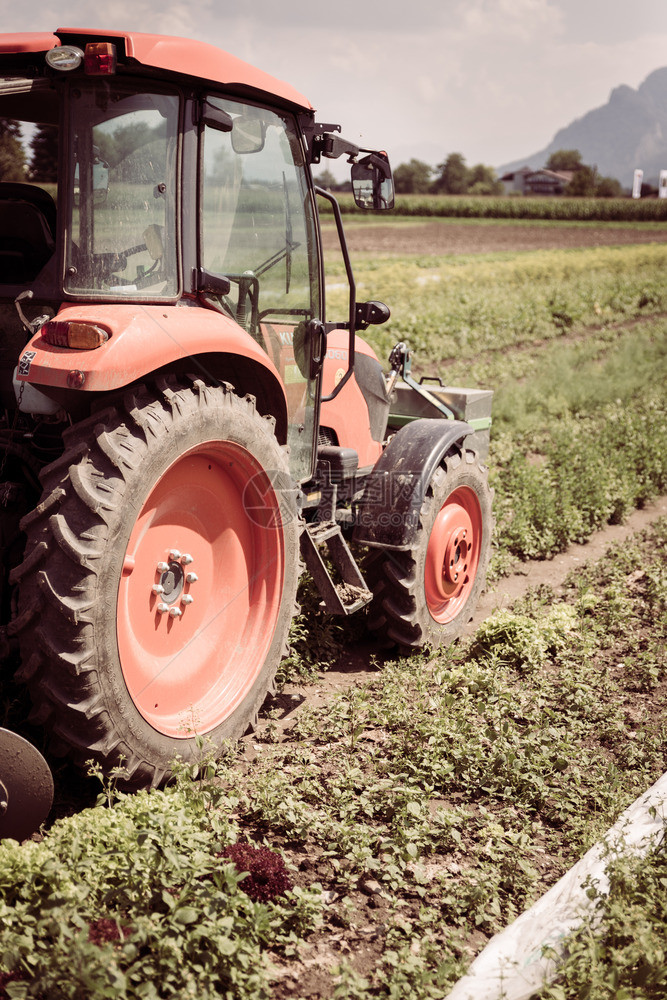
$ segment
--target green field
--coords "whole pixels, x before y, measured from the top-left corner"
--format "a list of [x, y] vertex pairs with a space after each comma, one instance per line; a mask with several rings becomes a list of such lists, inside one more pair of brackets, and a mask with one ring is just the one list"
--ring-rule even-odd
[[[663, 391], [667, 378], [667, 246], [558, 250], [492, 258], [357, 260], [358, 297], [381, 298], [392, 303], [392, 318], [385, 326], [367, 331], [368, 338], [383, 358], [397, 340], [406, 340], [413, 350], [415, 373], [440, 376], [446, 384], [494, 389], [494, 425], [490, 463], [496, 490], [496, 572], [513, 556], [546, 558], [573, 541], [582, 541], [607, 522], [622, 519], [629, 510], [667, 489], [667, 433]], [[342, 289], [328, 295], [329, 306], [342, 308]]]
[[[509, 219], [615, 221], [661, 221], [667, 219], [667, 199], [644, 198], [635, 200], [627, 198], [504, 197], [436, 195], [400, 195], [396, 197], [395, 214], [420, 217], [443, 216], [462, 218], [492, 218]], [[342, 212], [357, 214], [363, 211], [356, 208], [351, 195], [338, 195]], [[321, 210], [327, 212], [326, 204]]]
[[[0, 963], [19, 976], [5, 985], [14, 997], [278, 1000], [324, 997], [334, 1000], [440, 1000], [491, 936], [550, 887], [667, 767], [667, 523], [664, 519], [587, 568], [580, 564], [559, 593], [545, 586], [485, 622], [473, 636], [445, 652], [402, 658], [368, 648], [363, 620], [326, 620], [306, 584], [281, 682], [313, 701], [287, 722], [275, 700], [255, 737], [214, 765], [203, 742], [200, 778], [184, 772], [173, 789], [125, 797], [106, 784], [102, 805], [57, 822], [41, 843], [0, 845]], [[526, 558], [546, 559], [667, 491], [667, 246], [648, 245], [456, 257], [354, 258], [360, 298], [385, 298], [393, 310], [390, 324], [366, 331], [382, 359], [399, 338], [413, 346], [417, 374], [440, 374], [446, 383], [494, 388], [494, 424], [489, 466], [495, 492], [494, 585]], [[547, 994], [553, 1000], [664, 997], [667, 991], [667, 876], [664, 849], [616, 866], [611, 900], [599, 899], [595, 931], [588, 925], [571, 945], [569, 965]], [[223, 853], [227, 845], [246, 841], [282, 855], [293, 889], [266, 873], [266, 855], [257, 855], [245, 879]], [[313, 696], [326, 667], [351, 654], [366, 661], [364, 679], [316, 704]], [[330, 309], [345, 309], [344, 293], [330, 288]]]

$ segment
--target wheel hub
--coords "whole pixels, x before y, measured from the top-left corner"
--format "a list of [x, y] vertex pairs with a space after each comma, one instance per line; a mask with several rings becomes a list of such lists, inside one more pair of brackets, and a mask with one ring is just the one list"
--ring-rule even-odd
[[445, 586], [450, 586], [462, 585], [465, 581], [468, 568], [469, 543], [468, 536], [468, 528], [460, 527], [453, 531], [448, 543], [442, 568], [442, 575]]
[[185, 575], [182, 566], [176, 562], [171, 562], [167, 570], [162, 573], [159, 581], [162, 588], [161, 596], [162, 600], [170, 604], [177, 600], [183, 590], [185, 579]]
[[[157, 561], [156, 573], [160, 574], [158, 582], [153, 583], [151, 588], [152, 594], [159, 598], [155, 610], [160, 614], [168, 613], [171, 618], [177, 618], [182, 616], [184, 608], [193, 603], [194, 598], [190, 592], [183, 593], [184, 589], [197, 582], [198, 578], [196, 573], [190, 570], [186, 572], [184, 568], [190, 565], [194, 561], [192, 556], [187, 553], [182, 555], [178, 550], [172, 549], [169, 554], [169, 562]], [[175, 606], [179, 598], [181, 606]]]
[[427, 557], [427, 570], [431, 594], [440, 600], [449, 600], [456, 597], [468, 581], [469, 555], [473, 533], [471, 520], [465, 509], [456, 503], [445, 505], [438, 515], [432, 534]]

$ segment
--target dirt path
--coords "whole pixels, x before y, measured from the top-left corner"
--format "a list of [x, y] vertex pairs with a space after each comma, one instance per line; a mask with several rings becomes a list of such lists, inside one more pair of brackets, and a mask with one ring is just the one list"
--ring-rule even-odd
[[[667, 496], [663, 496], [640, 510], [636, 510], [623, 524], [609, 526], [598, 532], [585, 544], [574, 544], [550, 560], [535, 560], [517, 564], [514, 574], [503, 578], [489, 588], [482, 598], [466, 633], [470, 634], [496, 610], [509, 607], [531, 589], [547, 583], [558, 593], [568, 575], [586, 563], [598, 560], [611, 544], [626, 541], [631, 545], [633, 536], [667, 513]], [[274, 721], [277, 728], [274, 739], [292, 725], [299, 710], [306, 706], [314, 708], [323, 706], [336, 694], [357, 683], [362, 683], [379, 668], [372, 663], [378, 647], [370, 640], [350, 646], [334, 667], [323, 672], [316, 683], [307, 687], [303, 683], [287, 684], [282, 693], [274, 698], [271, 708], [279, 714]], [[246, 745], [246, 759], [254, 757], [252, 744], [255, 737], [252, 733], [243, 740]], [[260, 719], [257, 731], [260, 735], [265, 723]]]
[[[514, 251], [654, 243], [667, 243], [667, 228], [617, 227], [610, 224], [600, 225], [573, 226], [565, 223], [547, 225], [531, 224], [511, 225], [467, 222], [459, 223], [446, 220], [396, 226], [386, 225], [349, 226], [346, 230], [346, 238], [350, 252], [372, 252], [386, 254], [469, 254]], [[323, 240], [325, 251], [338, 248], [338, 238], [334, 230], [324, 229]]]

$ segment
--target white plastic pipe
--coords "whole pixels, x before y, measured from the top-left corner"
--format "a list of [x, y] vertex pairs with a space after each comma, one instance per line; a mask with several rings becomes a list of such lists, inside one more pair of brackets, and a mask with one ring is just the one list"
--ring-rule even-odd
[[493, 937], [472, 964], [468, 972], [453, 988], [445, 1000], [525, 1000], [558, 975], [558, 959], [544, 957], [544, 949], [552, 949], [557, 956], [562, 954], [564, 940], [579, 926], [593, 905], [582, 886], [588, 878], [594, 878], [599, 894], [607, 894], [609, 889], [606, 867], [610, 859], [628, 853], [643, 856], [660, 843], [665, 830], [665, 816], [667, 812], [667, 771], [649, 790], [638, 798], [621, 816], [617, 822], [593, 848], [541, 898], [504, 930]]

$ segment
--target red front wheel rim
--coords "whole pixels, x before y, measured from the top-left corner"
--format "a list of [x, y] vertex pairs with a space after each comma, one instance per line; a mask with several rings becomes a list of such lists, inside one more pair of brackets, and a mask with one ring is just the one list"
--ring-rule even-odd
[[480, 556], [482, 536], [482, 514], [479, 500], [474, 490], [468, 487], [460, 487], [451, 493], [436, 516], [430, 536], [426, 554], [425, 569], [425, 596], [430, 615], [441, 624], [446, 624], [457, 616], [467, 601], [474, 586]]
[[181, 740], [209, 732], [225, 721], [250, 693], [263, 667], [272, 642], [280, 610], [285, 566], [284, 542], [278, 498], [266, 473], [249, 451], [231, 442], [208, 442], [181, 455], [159, 478], [141, 507], [128, 542], [118, 591], [117, 636], [122, 675], [133, 703], [145, 720], [163, 735]]

